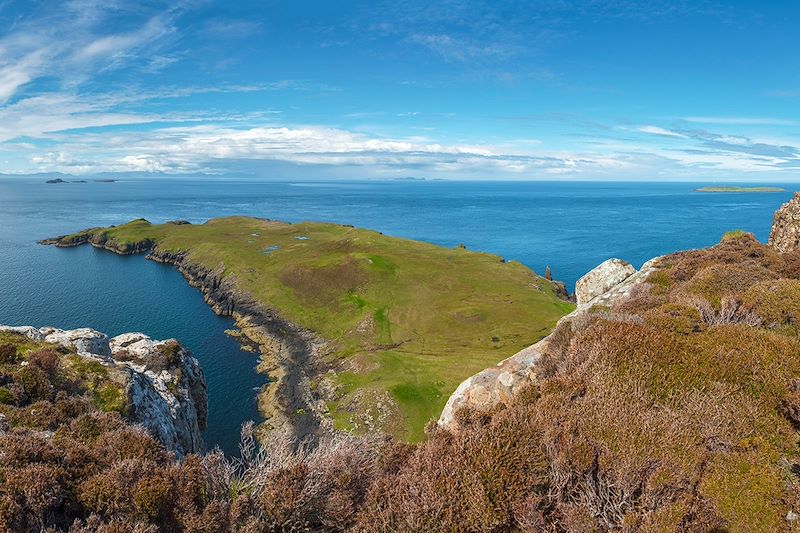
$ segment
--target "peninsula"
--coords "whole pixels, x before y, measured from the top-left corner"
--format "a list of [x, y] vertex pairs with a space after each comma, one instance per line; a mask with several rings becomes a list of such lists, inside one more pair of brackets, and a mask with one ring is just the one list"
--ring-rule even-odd
[[235, 318], [242, 340], [259, 345], [262, 356], [260, 370], [268, 372], [274, 383], [260, 394], [260, 406], [272, 430], [291, 431], [295, 436], [324, 435], [335, 429], [363, 432], [379, 430], [408, 441], [421, 440], [426, 422], [438, 417], [448, 398], [461, 381], [546, 336], [561, 317], [573, 309], [560, 284], [546, 280], [517, 262], [508, 262], [495, 255], [389, 237], [376, 232], [341, 225], [318, 223], [291, 224], [252, 218], [232, 217], [211, 220], [204, 224], [170, 223], [155, 225], [142, 218], [117, 227], [91, 229], [41, 242], [62, 247], [89, 244], [123, 254], [147, 252], [150, 259], [176, 265], [192, 285], [200, 288], [215, 312]]
[[777, 187], [750, 187], [728, 186], [708, 186], [695, 189], [696, 192], [717, 193], [768, 193], [785, 192], [785, 189]]

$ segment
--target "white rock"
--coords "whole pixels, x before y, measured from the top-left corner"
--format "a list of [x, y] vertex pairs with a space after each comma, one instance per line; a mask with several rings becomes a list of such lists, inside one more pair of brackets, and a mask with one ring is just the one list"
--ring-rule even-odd
[[39, 329], [29, 326], [22, 326], [18, 327], [8, 326], [0, 326], [0, 332], [4, 332], [17, 333], [24, 335], [30, 339], [35, 341], [40, 342], [44, 340], [44, 336]]
[[[65, 330], [49, 327], [39, 329], [27, 326], [21, 327], [0, 326], [0, 331], [20, 332], [33, 340], [47, 342], [75, 349], [79, 356], [101, 361], [124, 380], [121, 384], [125, 391], [127, 407], [126, 417], [131, 422], [142, 426], [179, 457], [204, 450], [202, 434], [207, 422], [207, 390], [203, 371], [198, 361], [181, 345], [174, 340], [156, 341], [142, 333], [125, 333], [110, 340], [106, 334], [87, 328]], [[177, 343], [176, 357], [166, 362], [160, 348], [166, 344]]]
[[44, 341], [70, 348], [74, 348], [78, 353], [86, 353], [98, 356], [107, 357], [111, 357], [108, 335], [89, 328], [82, 328], [71, 330], [62, 330], [54, 328], [43, 328], [40, 330], [44, 335]]
[[619, 259], [613, 258], [603, 262], [577, 281], [575, 292], [578, 306], [585, 305], [595, 298], [604, 294], [627, 279], [627, 278], [636, 273], [636, 269], [628, 263]]

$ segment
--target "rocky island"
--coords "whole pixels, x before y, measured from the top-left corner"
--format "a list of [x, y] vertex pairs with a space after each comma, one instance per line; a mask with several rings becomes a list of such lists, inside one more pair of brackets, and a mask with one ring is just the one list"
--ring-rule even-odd
[[262, 349], [262, 368], [274, 382], [261, 394], [260, 405], [268, 420], [268, 429], [303, 437], [324, 435], [338, 429], [361, 433], [379, 430], [406, 441], [420, 441], [426, 422], [438, 417], [448, 397], [462, 380], [547, 335], [559, 319], [574, 308], [561, 284], [548, 281], [516, 262], [507, 262], [497, 256], [388, 237], [372, 231], [331, 224], [312, 223], [292, 224], [249, 218], [223, 218], [202, 224], [172, 223], [157, 225], [141, 219], [117, 227], [92, 229], [42, 242], [62, 247], [89, 244], [121, 254], [147, 253], [149, 259], [175, 265], [192, 285], [199, 288], [216, 313], [233, 316], [242, 336]]

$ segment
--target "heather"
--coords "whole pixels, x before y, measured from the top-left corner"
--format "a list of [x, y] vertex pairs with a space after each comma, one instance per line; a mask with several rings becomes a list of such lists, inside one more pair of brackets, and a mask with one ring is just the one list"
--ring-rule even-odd
[[[791, 531], [800, 502], [797, 428], [800, 423], [800, 356], [797, 253], [777, 254], [748, 235], [738, 235], [708, 249], [675, 254], [661, 260], [660, 269], [622, 301], [562, 321], [537, 369], [538, 379], [508, 404], [489, 412], [459, 411], [459, 430], [452, 432], [429, 426], [425, 442], [411, 446], [389, 438], [339, 435], [312, 446], [289, 441], [255, 442], [251, 426], [244, 427], [241, 459], [226, 458], [218, 451], [177, 461], [144, 432], [125, 424], [123, 415], [99, 402], [90, 381], [55, 392], [68, 383], [61, 375], [77, 376], [71, 356], [12, 335], [4, 337], [0, 354], [8, 401], [1, 406], [10, 426], [0, 439], [0, 517], [11, 530], [68, 529], [76, 531], [451, 531], [455, 532], [714, 531]], [[706, 285], [711, 271], [724, 289]]]

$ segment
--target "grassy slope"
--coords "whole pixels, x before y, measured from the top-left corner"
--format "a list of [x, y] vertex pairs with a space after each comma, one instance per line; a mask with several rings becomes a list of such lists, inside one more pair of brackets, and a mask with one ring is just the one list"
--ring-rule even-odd
[[330, 407], [338, 427], [351, 427], [351, 411], [374, 411], [382, 392], [387, 390], [403, 415], [382, 425], [394, 435], [410, 440], [420, 440], [427, 420], [437, 417], [449, 395], [462, 380], [547, 335], [557, 320], [573, 307], [556, 297], [550, 284], [517, 262], [505, 263], [497, 256], [458, 249], [447, 249], [419, 242], [387, 237], [372, 231], [319, 223], [288, 224], [247, 218], [223, 218], [200, 225], [152, 225], [142, 220], [102, 231], [115, 242], [131, 244], [147, 239], [155, 240], [162, 250], [188, 252], [191, 260], [213, 268], [223, 263], [226, 276], [234, 276], [240, 288], [292, 321], [316, 332], [335, 346], [330, 362], [339, 363], [336, 379], [341, 395]]

